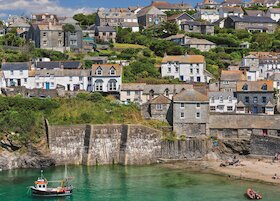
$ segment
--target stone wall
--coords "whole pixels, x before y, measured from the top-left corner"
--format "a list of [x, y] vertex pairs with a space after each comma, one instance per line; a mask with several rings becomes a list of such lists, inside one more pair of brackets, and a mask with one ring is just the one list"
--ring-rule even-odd
[[92, 165], [101, 164], [121, 164], [125, 165], [130, 164], [148, 164], [155, 163], [160, 156], [160, 152], [161, 132], [141, 125], [80, 125], [76, 126], [49, 126], [48, 130], [49, 146], [52, 157], [55, 158], [57, 164], [65, 164], [63, 163]]
[[177, 141], [171, 142], [167, 141], [163, 141], [161, 144], [162, 149], [161, 150], [161, 157], [165, 159], [186, 159], [191, 160], [201, 158], [203, 157], [209, 152], [210, 148], [210, 141], [206, 139], [187, 138], [186, 140]]
[[274, 156], [276, 152], [277, 153], [280, 153], [280, 138], [278, 137], [268, 136], [256, 135], [252, 135], [251, 138], [251, 148], [250, 153], [254, 155], [259, 155]]
[[162, 134], [161, 131], [140, 125], [87, 125], [65, 126], [49, 126], [47, 123], [47, 133], [49, 146], [51, 157], [55, 159], [56, 164], [76, 164], [93, 165], [102, 164], [143, 165], [156, 163], [159, 158], [174, 159], [182, 160], [187, 159], [195, 159], [203, 157], [208, 152], [208, 140], [204, 140], [195, 138], [189, 138], [185, 140], [172, 142], [162, 142], [161, 138]]

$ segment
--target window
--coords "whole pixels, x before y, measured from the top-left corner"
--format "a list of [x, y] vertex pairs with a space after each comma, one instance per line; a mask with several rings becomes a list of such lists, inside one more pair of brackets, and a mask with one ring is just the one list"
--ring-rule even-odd
[[69, 78], [69, 81], [72, 81], [73, 79], [71, 75]]
[[36, 83], [36, 86], [39, 87], [40, 85], [40, 83]]
[[14, 75], [14, 71], [12, 69], [10, 72], [11, 75]]
[[214, 103], [214, 99], [215, 100], [213, 95], [211, 98], [211, 102]]
[[232, 97], [230, 96], [228, 97], [229, 103], [232, 103]]
[[[70, 45], [77, 45], [77, 40], [70, 40]], [[61, 44], [61, 43], [60, 42], [60, 44]]]
[[169, 94], [169, 89], [166, 89], [165, 92], [165, 96], [167, 96], [168, 98]]
[[44, 47], [45, 46], [47, 45], [47, 41], [45, 39], [43, 42]]
[[171, 73], [171, 67], [168, 67], [168, 73]]
[[79, 79], [79, 81], [83, 81], [83, 77], [80, 76]]
[[196, 105], [196, 108], [200, 108], [201, 106], [200, 102], [199, 104], [198, 102]]
[[127, 96], [130, 96], [131, 94], [131, 92], [129, 91], [127, 91]]
[[180, 106], [180, 108], [185, 108], [185, 107], [184, 103], [181, 103]]
[[200, 72], [200, 70], [198, 69], [196, 69], [197, 74], [201, 73]]
[[47, 32], [43, 32], [43, 37], [46, 37], [47, 36]]
[[24, 78], [24, 82], [27, 83], [27, 78]]
[[163, 109], [163, 105], [161, 104], [156, 104], [156, 110], [162, 110]]
[[178, 73], [179, 72], [179, 68], [177, 67], [175, 67], [175, 72]]
[[216, 107], [214, 106], [210, 106], [210, 110], [211, 112], [215, 112], [216, 111]]
[[116, 91], [117, 89], [117, 81], [112, 79], [110, 81], [109, 79], [108, 85], [109, 91]]
[[76, 36], [76, 32], [71, 32], [70, 35], [72, 36]]
[[223, 103], [223, 96], [220, 96], [219, 101], [220, 99], [220, 103]]
[[245, 99], [245, 103], [249, 103], [250, 101], [249, 97], [246, 96]]
[[267, 90], [267, 84], [263, 84], [261, 89], [263, 90]]
[[245, 92], [246, 91], [248, 90], [248, 85], [246, 84], [244, 84], [242, 88]]
[[110, 70], [110, 75], [115, 75], [116, 73], [116, 71], [114, 67], [113, 66]]
[[96, 80], [95, 83], [95, 91], [103, 91], [103, 81], [99, 79], [100, 80]]
[[262, 97], [262, 103], [266, 103], [267, 102], [267, 98], [266, 97]]
[[135, 95], [139, 95], [140, 94], [139, 91], [135, 91]]
[[258, 97], [253, 97], [253, 103], [258, 103]]
[[181, 111], [180, 116], [181, 119], [185, 118], [185, 116], [184, 112], [182, 112]]
[[193, 74], [193, 70], [194, 69], [190, 68], [190, 74]]
[[233, 107], [231, 106], [227, 106], [227, 111], [231, 111], [229, 112], [233, 111]]
[[200, 112], [197, 112], [196, 114], [196, 118], [200, 118], [201, 117]]
[[102, 75], [102, 69], [99, 67], [96, 72], [97, 75]]
[[23, 70], [20, 70], [20, 75], [23, 75]]
[[51, 84], [51, 87], [54, 87], [54, 82], [49, 83]]
[[152, 22], [152, 17], [149, 17], [149, 22]]

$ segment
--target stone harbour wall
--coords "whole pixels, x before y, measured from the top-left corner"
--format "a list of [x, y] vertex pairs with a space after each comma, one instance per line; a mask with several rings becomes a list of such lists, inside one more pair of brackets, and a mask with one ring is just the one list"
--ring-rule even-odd
[[161, 131], [156, 130], [140, 125], [80, 125], [76, 126], [49, 126], [48, 131], [49, 147], [52, 157], [56, 160], [56, 164], [66, 164], [64, 163], [75, 164], [93, 165], [102, 164], [124, 164], [122, 165], [147, 164], [156, 163], [160, 153]]
[[211, 144], [209, 140], [207, 139], [187, 138], [189, 139], [183, 140], [177, 140], [172, 142], [166, 141], [161, 142], [162, 147], [161, 152], [161, 157], [165, 159], [177, 159], [181, 160], [185, 159], [190, 160], [195, 160], [201, 158], [203, 158], [210, 150]]
[[275, 153], [280, 153], [280, 138], [278, 137], [271, 136], [255, 135], [251, 135], [251, 148], [250, 153], [254, 155], [275, 156]]
[[156, 163], [161, 158], [167, 159], [190, 160], [200, 158], [209, 152], [208, 151], [209, 141], [195, 138], [191, 138], [180, 141], [169, 142], [160, 140], [162, 135], [161, 131], [140, 125], [87, 125], [65, 126], [51, 126], [47, 125], [47, 131], [50, 152], [53, 159], [55, 159], [57, 165], [68, 163], [66, 164], [102, 165], [111, 164], [134, 165], [144, 165]]

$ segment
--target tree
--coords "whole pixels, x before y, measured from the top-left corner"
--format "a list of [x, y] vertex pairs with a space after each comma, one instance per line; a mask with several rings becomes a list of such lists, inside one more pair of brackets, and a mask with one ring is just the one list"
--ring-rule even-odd
[[85, 26], [89, 26], [95, 24], [96, 20], [96, 15], [98, 14], [94, 13], [87, 15], [85, 15], [81, 13], [74, 15], [73, 18], [78, 21], [81, 25]]
[[63, 27], [63, 31], [66, 32], [70, 32], [71, 33], [75, 32], [75, 26], [71, 24], [65, 24]]
[[179, 28], [177, 24], [176, 23], [164, 22], [162, 25], [163, 32], [164, 32], [168, 35], [175, 35], [179, 32]]

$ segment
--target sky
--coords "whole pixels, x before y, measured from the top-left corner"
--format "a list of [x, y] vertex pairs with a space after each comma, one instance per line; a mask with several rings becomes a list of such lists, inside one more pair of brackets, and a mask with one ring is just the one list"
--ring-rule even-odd
[[[138, 5], [142, 6], [146, 6], [150, 4], [152, 0], [0, 0], [0, 18], [6, 18], [10, 14], [16, 14], [29, 16], [33, 13], [42, 13], [46, 12], [58, 14], [62, 16], [71, 16], [77, 13], [85, 13], [85, 14], [93, 12], [97, 8], [104, 7], [102, 8], [121, 7], [125, 7]], [[199, 0], [183, 0], [186, 3], [192, 4], [194, 6]], [[168, 0], [168, 2], [173, 3], [181, 3], [182, 0]]]

